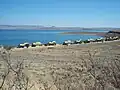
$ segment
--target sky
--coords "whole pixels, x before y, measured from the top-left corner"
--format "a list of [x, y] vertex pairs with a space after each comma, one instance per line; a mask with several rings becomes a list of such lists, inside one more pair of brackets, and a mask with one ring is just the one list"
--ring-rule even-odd
[[0, 25], [41, 25], [46, 26], [71, 27], [120, 27], [120, 0], [0, 0]]

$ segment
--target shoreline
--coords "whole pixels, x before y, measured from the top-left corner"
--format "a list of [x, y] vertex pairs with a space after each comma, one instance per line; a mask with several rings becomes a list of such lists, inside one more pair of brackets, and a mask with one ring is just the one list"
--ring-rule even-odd
[[[49, 48], [49, 49], [59, 46], [65, 46], [78, 45], [85, 45], [94, 44], [105, 43], [116, 42], [120, 41], [120, 39], [116, 39], [112, 40], [105, 41], [107, 40], [105, 40], [101, 41], [103, 40], [97, 41], [92, 41], [85, 43], [83, 40], [82, 43], [75, 43], [71, 44], [73, 43], [66, 45], [66, 44], [62, 44], [54, 42], [57, 44], [49, 45], [43, 44], [33, 47], [32, 44], [28, 43], [29, 45], [29, 47], [25, 47], [23, 48], [21, 49], [30, 48], [32, 49], [33, 48]], [[18, 46], [4, 45], [0, 45], [0, 48], [11, 49], [17, 48], [20, 49], [22, 48], [20, 48]], [[64, 43], [66, 41], [62, 42]], [[86, 40], [85, 39], [85, 41], [86, 41]], [[48, 41], [48, 43], [49, 43], [49, 42]]]
[[76, 46], [90, 45], [96, 45], [101, 44], [105, 44], [117, 42], [120, 42], [120, 40], [113, 40], [115, 41], [110, 41], [98, 42], [94, 42], [81, 44], [72, 44], [67, 46], [65, 45], [59, 44], [52, 46], [39, 46], [35, 47], [21, 48], [17, 48], [17, 47], [10, 49], [13, 51], [19, 50], [17, 51], [22, 50], [26, 50], [39, 49], [51, 49], [63, 47]]
[[107, 32], [64, 32], [59, 34], [62, 34], [65, 35], [63, 34], [68, 35], [89, 35], [102, 36], [104, 37], [106, 33]]
[[[119, 40], [114, 38], [113, 38], [114, 37], [116, 36], [119, 37], [120, 40], [120, 31], [109, 31], [109, 32], [62, 32], [58, 34], [63, 34], [64, 35], [65, 34], [65, 35], [71, 35], [72, 34], [72, 35], [95, 35], [95, 36], [100, 36], [103, 37], [105, 39], [106, 38], [106, 39], [111, 39], [110, 41], [112, 41], [112, 39], [114, 40]], [[2, 44], [0, 46], [7, 47], [8, 48], [8, 47], [16, 47], [16, 45], [14, 46], [13, 45], [2, 45]], [[101, 38], [98, 38], [98, 41], [93, 41], [94, 43], [97, 43], [101, 41], [102, 42], [102, 39]], [[46, 44], [46, 43], [43, 44], [43, 43], [42, 43], [40, 41], [41, 45], [46, 46], [46, 45], [49, 46], [49, 45], [47, 45], [47, 44], [49, 44], [49, 42]], [[86, 40], [83, 41], [82, 39], [81, 41], [84, 43], [88, 43], [88, 42], [83, 42], [86, 41]], [[56, 41], [55, 42], [56, 44], [61, 45], [61, 43], [56, 43]], [[32, 45], [32, 44], [28, 43], [29, 45]], [[72, 40], [72, 41], [76, 41], [76, 40]], [[65, 41], [63, 41], [63, 44]], [[50, 42], [50, 43], [52, 43]], [[112, 37], [112, 38], [111, 37]], [[97, 39], [96, 40], [97, 40]], [[101, 40], [100, 40], [101, 39]], [[68, 41], [69, 41], [69, 40]], [[106, 42], [106, 41], [105, 41]], [[114, 42], [114, 41], [113, 42]], [[72, 43], [71, 43], [72, 44]], [[79, 43], [80, 44], [80, 43]], [[51, 46], [52, 46], [52, 45]]]

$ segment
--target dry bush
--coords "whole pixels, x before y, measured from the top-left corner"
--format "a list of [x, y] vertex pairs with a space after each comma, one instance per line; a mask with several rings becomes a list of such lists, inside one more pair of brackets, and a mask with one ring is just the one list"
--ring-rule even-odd
[[[57, 90], [112, 90], [119, 90], [120, 88], [120, 56], [118, 55], [114, 55], [108, 54], [111, 56], [108, 58], [102, 58], [97, 56], [97, 52], [96, 51], [94, 52], [88, 51], [88, 58], [80, 57], [80, 59], [82, 60], [78, 61], [65, 62], [61, 67], [57, 68], [57, 67], [50, 70], [52, 70], [51, 74], [53, 81], [54, 86], [56, 86]], [[0, 90], [29, 90], [35, 85], [31, 85], [29, 82], [29, 77], [25, 74], [24, 69], [24, 60], [18, 60], [18, 61], [13, 63], [11, 60], [11, 54], [7, 51], [3, 49], [5, 51], [0, 52], [1, 58], [2, 58], [0, 66]], [[44, 81], [40, 83], [43, 85], [44, 89], [45, 90], [51, 90], [51, 88], [52, 86], [47, 82]], [[110, 50], [109, 52], [111, 52]], [[40, 88], [39, 90], [41, 90]]]
[[82, 58], [84, 65], [86, 68], [88, 72], [89, 74], [90, 72], [90, 74], [94, 80], [94, 85], [93, 85], [91, 90], [109, 90], [110, 88], [115, 90], [120, 89], [120, 58], [118, 55], [117, 58], [112, 55], [109, 55], [112, 57], [108, 58], [102, 58], [104, 59], [99, 58], [96, 58], [96, 52], [95, 52], [92, 54], [89, 50], [88, 52], [89, 56], [88, 60], [87, 60], [83, 58]]
[[54, 71], [51, 73], [53, 80], [54, 84], [57, 88], [57, 90], [83, 90], [83, 85], [81, 81], [81, 75], [83, 72], [82, 68], [78, 66], [75, 66], [75, 62], [74, 65], [72, 62], [70, 63], [71, 62], [67, 63], [60, 68], [56, 70], [52, 70]]
[[68, 62], [59, 68], [53, 69], [53, 71], [51, 73], [53, 80], [54, 84], [57, 88], [57, 90], [119, 90], [120, 88], [120, 56], [113, 56], [112, 54], [110, 58], [102, 58], [97, 56], [97, 52], [96, 51], [91, 53], [91, 51], [88, 51], [88, 58], [80, 57], [81, 61]]
[[10, 54], [9, 50], [1, 49], [0, 54], [2, 64], [1, 65], [2, 68], [0, 70], [1, 71], [0, 76], [1, 76], [0, 79], [0, 90], [29, 90], [31, 89], [33, 85], [30, 86], [29, 83], [29, 77], [25, 74], [24, 69], [24, 61], [22, 60], [17, 61], [13, 63], [11, 59], [11, 52]]

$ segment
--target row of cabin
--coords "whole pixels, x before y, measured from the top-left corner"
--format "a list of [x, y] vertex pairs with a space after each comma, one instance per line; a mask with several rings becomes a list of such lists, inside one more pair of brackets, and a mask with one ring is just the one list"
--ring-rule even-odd
[[119, 40], [120, 38], [120, 37], [116, 36], [115, 37], [111, 37], [107, 38], [109, 37], [105, 38], [101, 38], [95, 39], [81, 40], [82, 39], [73, 41], [71, 40], [67, 40], [63, 42], [63, 45], [67, 45], [76, 44], [81, 44], [95, 42], [101, 42], [108, 41]]
[[73, 41], [71, 40], [67, 40], [63, 42], [63, 45], [67, 45], [76, 44], [82, 44], [86, 43], [95, 42], [103, 41], [103, 38], [98, 38], [100, 39], [94, 39], [82, 40], [80, 40], [82, 39]]
[[45, 46], [56, 45], [56, 41], [52, 41], [50, 42], [46, 43], [48, 44], [42, 44], [41, 42], [37, 42], [33, 43], [32, 44], [28, 43], [19, 44], [18, 47], [19, 48], [27, 48], [31, 46], [32, 47], [42, 46], [45, 45]]
[[[120, 39], [120, 37], [116, 36], [115, 37], [111, 37], [101, 38], [95, 39], [81, 40], [82, 39], [73, 41], [71, 40], [67, 40], [63, 42], [63, 45], [67, 45], [76, 44], [82, 44], [83, 43], [84, 44], [85, 43], [98, 42], [111, 41]], [[45, 45], [43, 46], [47, 46], [56, 45], [56, 41], [52, 41], [45, 44], [40, 43], [42, 42], [36, 42], [31, 44], [27, 43], [20, 44], [19, 43], [18, 48], [27, 48], [31, 46], [32, 47], [41, 46]]]

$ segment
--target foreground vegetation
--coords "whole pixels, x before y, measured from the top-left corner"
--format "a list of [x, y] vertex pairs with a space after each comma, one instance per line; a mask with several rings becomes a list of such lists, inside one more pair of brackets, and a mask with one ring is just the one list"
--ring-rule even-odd
[[[113, 55], [114, 53], [108, 47], [108, 55], [106, 54], [104, 58], [99, 56], [98, 58], [98, 54], [100, 52], [95, 50], [93, 51], [88, 50], [86, 53], [87, 54], [81, 54], [78, 58], [78, 60], [74, 60], [75, 59], [74, 57], [72, 62], [66, 59], [67, 60], [62, 61], [57, 60], [58, 58], [57, 59], [56, 64], [57, 62], [60, 66], [60, 63], [62, 63], [60, 67], [57, 65], [56, 67], [55, 65], [50, 67], [46, 75], [44, 74], [40, 74], [37, 76], [39, 76], [37, 80], [34, 82], [35, 79], [34, 79], [29, 76], [33, 74], [29, 71], [32, 70], [32, 71], [36, 70], [36, 71], [40, 68], [35, 68], [31, 67], [30, 63], [26, 63], [25, 59], [18, 58], [18, 59], [13, 60], [13, 58], [11, 54], [11, 50], [1, 49], [0, 54], [0, 64], [1, 62], [0, 69], [0, 89], [3, 90], [119, 90], [120, 88], [120, 54], [117, 54]], [[47, 76], [49, 72], [50, 76], [49, 77], [47, 80], [45, 80], [39, 77]], [[36, 66], [35, 63], [34, 59], [30, 59], [34, 62], [34, 66]], [[42, 58], [36, 57], [40, 58], [38, 59], [37, 64]], [[48, 61], [52, 64], [54, 62], [50, 61]], [[44, 64], [41, 62], [39, 62], [43, 64], [40, 65], [43, 65]], [[47, 67], [46, 65], [46, 69], [49, 65], [49, 63]], [[51, 80], [48, 79], [52, 78], [51, 79]], [[118, 50], [119, 52], [119, 47]], [[64, 51], [66, 50], [65, 48]], [[46, 63], [47, 59], [45, 62]]]

